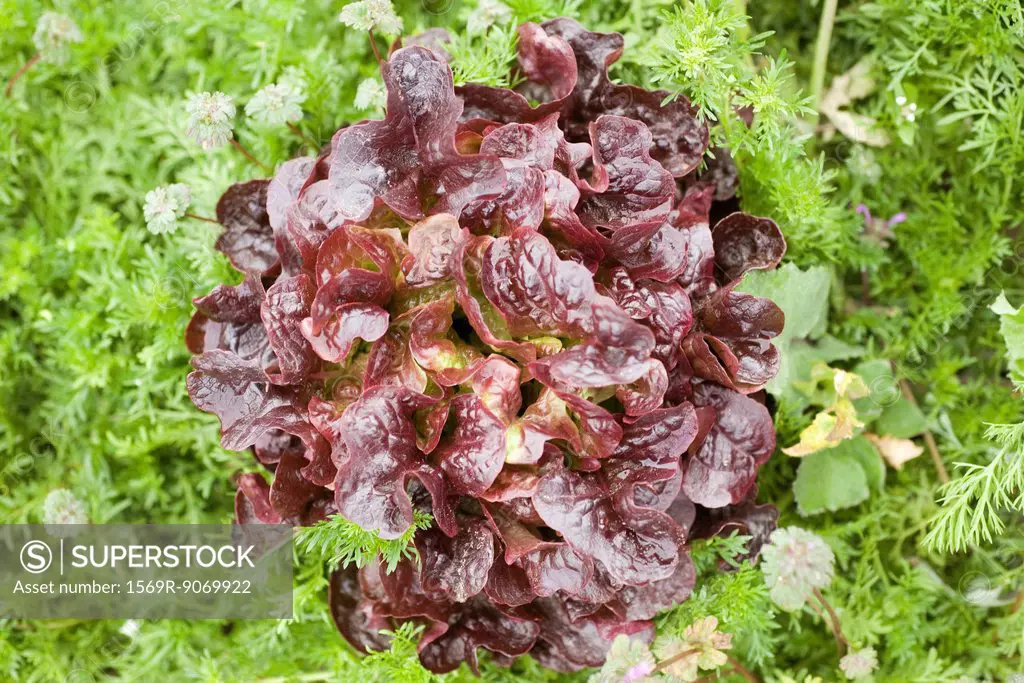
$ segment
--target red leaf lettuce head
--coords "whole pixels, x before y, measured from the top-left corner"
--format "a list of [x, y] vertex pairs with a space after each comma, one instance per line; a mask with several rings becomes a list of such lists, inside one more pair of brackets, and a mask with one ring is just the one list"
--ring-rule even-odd
[[418, 509], [432, 513], [434, 524], [414, 537], [419, 560], [405, 560], [390, 575], [377, 565], [339, 570], [331, 580], [331, 610], [341, 632], [353, 646], [363, 651], [387, 645], [380, 631], [410, 619], [425, 626], [419, 656], [433, 672], [451, 671], [486, 648], [499, 663], [527, 652], [563, 672], [600, 665], [617, 634], [650, 639], [654, 614], [688, 598], [696, 580], [687, 540], [737, 529], [751, 531], [761, 543], [775, 523], [772, 509], [752, 506], [757, 470], [774, 451], [775, 430], [759, 391], [779, 367], [772, 341], [785, 323], [779, 307], [734, 289], [746, 270], [776, 266], [786, 245], [773, 221], [735, 212], [712, 224], [735, 188], [723, 151], [708, 172], [698, 171], [709, 137], [685, 99], [610, 82], [606, 69], [622, 52], [621, 35], [590, 33], [568, 18], [520, 27], [520, 72], [527, 78], [517, 91], [469, 85], [455, 90], [441, 36], [393, 51], [381, 70], [388, 89], [387, 116], [341, 128], [322, 155], [285, 162], [274, 177], [229, 187], [216, 209], [225, 231], [217, 244], [245, 278], [199, 299], [185, 338], [195, 356], [187, 384], [194, 404], [220, 418], [224, 448], [251, 451], [273, 476], [240, 477], [235, 509], [239, 523], [311, 524], [337, 513], [388, 540], [407, 532]]

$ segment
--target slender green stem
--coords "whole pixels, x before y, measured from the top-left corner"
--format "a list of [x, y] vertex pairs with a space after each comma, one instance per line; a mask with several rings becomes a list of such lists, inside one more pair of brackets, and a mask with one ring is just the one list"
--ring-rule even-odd
[[832, 31], [835, 19], [838, 0], [824, 0], [817, 38], [815, 46], [811, 80], [812, 94], [814, 109], [819, 110], [823, 89]]

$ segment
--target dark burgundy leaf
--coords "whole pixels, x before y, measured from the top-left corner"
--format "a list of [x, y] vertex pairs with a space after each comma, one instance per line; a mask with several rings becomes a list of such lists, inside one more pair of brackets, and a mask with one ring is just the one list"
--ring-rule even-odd
[[699, 326], [684, 341], [683, 347], [695, 374], [741, 392], [750, 393], [760, 390], [777, 373], [779, 366], [779, 353], [769, 340], [781, 333], [784, 323], [784, 315], [781, 309], [769, 300], [734, 291], [731, 286], [718, 290], [703, 302], [698, 314]]
[[216, 350], [207, 352], [193, 359], [194, 371], [188, 376], [187, 385], [192, 402], [202, 410], [216, 414], [220, 419], [222, 431], [221, 445], [228, 450], [242, 450], [254, 444], [261, 435], [270, 429], [289, 430], [306, 423], [304, 404], [296, 388], [272, 386], [258, 362], [243, 359], [231, 352]]
[[587, 269], [576, 263], [559, 259], [549, 242], [534, 230], [522, 228], [513, 232], [511, 236], [493, 240], [486, 250], [482, 267], [482, 287], [487, 298], [506, 320], [510, 332], [515, 336], [553, 335], [564, 336], [580, 336], [592, 327], [591, 301], [594, 297], [593, 277]]
[[241, 271], [258, 275], [270, 270], [278, 263], [278, 255], [275, 248], [274, 235], [267, 209], [267, 197], [269, 180], [261, 179], [233, 185], [221, 196], [216, 208], [217, 221], [226, 229], [216, 241], [215, 247], [229, 257], [234, 266]]
[[366, 389], [380, 385], [392, 385], [403, 386], [419, 393], [424, 393], [427, 388], [427, 374], [414, 359], [410, 347], [411, 323], [420, 313], [420, 309], [412, 309], [392, 321], [386, 333], [372, 345], [367, 358], [363, 382]]
[[684, 232], [668, 223], [642, 223], [622, 228], [613, 234], [607, 247], [608, 255], [624, 266], [634, 279], [647, 278], [661, 282], [670, 282], [682, 274], [687, 264], [688, 243]]
[[415, 477], [429, 490], [433, 500], [433, 514], [440, 527], [447, 533], [454, 533], [455, 523], [448, 499], [448, 488], [441, 473], [426, 462], [416, 448], [416, 432], [411, 418], [415, 410], [429, 406], [434, 400], [404, 388], [381, 386], [367, 391], [347, 409], [341, 419], [340, 430], [347, 452], [347, 458], [339, 466], [335, 489], [335, 498], [340, 514], [366, 529], [377, 530], [383, 538], [398, 538], [413, 522], [412, 503], [405, 489], [406, 481]]
[[603, 563], [612, 577], [621, 582], [640, 585], [666, 578], [675, 570], [679, 550], [677, 540], [681, 532], [670, 517], [659, 511], [637, 506], [629, 493], [614, 491], [600, 474], [582, 474], [569, 470], [558, 470], [544, 476], [533, 499], [536, 509], [547, 525], [559, 532], [571, 546]]
[[735, 280], [749, 270], [774, 268], [781, 261], [786, 249], [786, 244], [783, 236], [776, 223], [772, 220], [737, 212], [727, 216], [717, 223], [712, 232], [716, 262], [723, 271], [727, 282]]
[[552, 547], [540, 548], [524, 555], [518, 562], [524, 571], [532, 591], [537, 597], [547, 597], [559, 592], [571, 595], [579, 594], [593, 577], [594, 569], [593, 561], [587, 556], [575, 550], [567, 544], [562, 543]]
[[432, 600], [459, 603], [465, 602], [482, 591], [494, 560], [494, 538], [485, 521], [477, 519], [461, 521], [459, 533], [455, 537], [449, 538], [435, 529], [418, 532], [415, 538], [416, 546], [420, 554], [422, 565], [420, 580], [425, 595]]
[[508, 564], [499, 556], [492, 565], [484, 591], [488, 598], [499, 605], [517, 607], [530, 603], [536, 596], [525, 571], [516, 564]]
[[577, 82], [577, 68], [575, 56], [569, 44], [559, 36], [548, 35], [541, 26], [533, 23], [524, 23], [518, 28], [519, 36], [518, 50], [519, 56], [519, 66], [528, 79], [530, 86], [530, 95], [533, 99], [543, 101], [559, 101], [569, 96]]
[[669, 100], [669, 93], [665, 91], [648, 91], [635, 86], [612, 84], [606, 71], [622, 54], [624, 38], [618, 33], [605, 34], [589, 32], [572, 19], [561, 17], [545, 22], [542, 26], [549, 35], [558, 36], [567, 41], [576, 57], [578, 80], [569, 101], [569, 130], [578, 136], [584, 135], [586, 123], [604, 114], [623, 116], [643, 122], [653, 133], [652, 156], [676, 177], [682, 177], [697, 168], [708, 145], [709, 131], [698, 119], [688, 100], [680, 95]]
[[705, 381], [695, 387], [694, 401], [697, 406], [714, 408], [717, 418], [699, 449], [684, 460], [683, 490], [691, 501], [706, 507], [715, 508], [740, 503], [754, 486], [758, 466], [764, 463], [775, 450], [775, 432], [771, 418], [766, 408], [755, 400], [731, 390]]
[[581, 196], [577, 184], [567, 177], [556, 171], [545, 171], [545, 215], [544, 232], [556, 247], [560, 255], [580, 261], [591, 270], [596, 270], [598, 265], [605, 258], [605, 250], [608, 240], [595, 229], [585, 226], [575, 211]]
[[602, 296], [594, 296], [591, 311], [593, 315], [590, 340], [562, 352], [531, 363], [530, 368], [535, 377], [552, 388], [574, 387], [580, 389], [632, 383], [644, 375], [647, 361], [654, 347], [654, 336], [647, 328], [635, 322], [610, 299]]
[[305, 452], [305, 447], [298, 438], [279, 430], [269, 430], [256, 441], [253, 447], [254, 452], [257, 458], [262, 464], [269, 465], [277, 464], [285, 453], [296, 452], [301, 455]]
[[381, 633], [382, 630], [390, 630], [390, 624], [388, 620], [374, 613], [373, 603], [363, 600], [355, 567], [351, 566], [337, 570], [331, 576], [328, 595], [328, 601], [332, 618], [339, 631], [352, 646], [362, 653], [385, 650], [390, 646], [390, 637]]
[[393, 572], [385, 572], [380, 562], [368, 564], [360, 571], [360, 580], [364, 594], [373, 594], [381, 613], [397, 618], [422, 617], [444, 622], [452, 615], [454, 605], [432, 600], [426, 596], [421, 581], [420, 567], [415, 560], [406, 559], [399, 562]]
[[276, 467], [274, 480], [270, 488], [270, 503], [281, 516], [286, 519], [300, 519], [315, 499], [322, 497], [327, 493], [323, 488], [307, 480], [299, 471], [307, 464], [303, 456], [289, 453], [284, 455]]
[[745, 557], [753, 561], [759, 556], [761, 549], [777, 526], [779, 514], [774, 505], [755, 505], [752, 494], [747, 500], [739, 504], [713, 509], [701, 509], [692, 530], [691, 538], [709, 538], [715, 536], [728, 536], [734, 533], [751, 537], [748, 543]]
[[681, 343], [693, 324], [693, 315], [689, 297], [678, 283], [661, 283], [650, 280], [633, 281], [623, 269], [617, 268], [612, 271], [610, 283], [607, 289], [612, 298], [634, 319], [642, 322], [653, 332], [656, 343], [652, 356], [662, 362], [666, 369], [671, 370], [676, 367], [682, 355]]
[[668, 375], [661, 361], [655, 359], [651, 359], [646, 362], [646, 368], [644, 374], [632, 383], [627, 385], [620, 385], [616, 390], [616, 395], [623, 404], [627, 416], [636, 417], [649, 413], [662, 405], [668, 386]]
[[637, 224], [659, 222], [668, 218], [675, 190], [673, 176], [650, 156], [651, 134], [644, 124], [632, 119], [605, 115], [590, 124], [589, 130], [594, 152], [595, 175], [607, 180], [595, 188], [595, 192], [582, 200], [578, 210], [584, 224], [614, 230]]
[[567, 673], [602, 665], [616, 635], [624, 633], [638, 638], [647, 644], [653, 640], [654, 630], [651, 622], [620, 622], [618, 628], [604, 628], [600, 616], [593, 615], [571, 620], [565, 604], [555, 596], [534, 601], [530, 607], [537, 616], [541, 628], [538, 642], [532, 653], [544, 666]]
[[293, 384], [301, 380], [315, 367], [317, 360], [313, 349], [303, 336], [300, 327], [301, 321], [308, 316], [315, 292], [312, 282], [305, 274], [290, 278], [280, 279], [268, 290], [261, 308], [261, 315], [268, 337], [269, 343], [277, 358], [277, 372], [267, 372], [274, 384]]
[[456, 669], [463, 662], [467, 662], [474, 673], [478, 673], [477, 648], [482, 648], [509, 656], [517, 656], [526, 653], [533, 645], [541, 628], [533, 621], [513, 616], [481, 598], [477, 598], [459, 608], [455, 615], [447, 621], [447, 629], [435, 635], [425, 634], [420, 644], [420, 660], [426, 668], [436, 673], [447, 673]]
[[451, 406], [456, 425], [450, 436], [442, 440], [433, 456], [446, 475], [456, 493], [478, 496], [491, 486], [504, 464], [506, 449], [506, 424], [487, 409], [480, 396], [473, 394], [462, 394], [452, 399]]
[[347, 303], [338, 306], [320, 327], [318, 332], [312, 318], [306, 318], [301, 321], [300, 328], [301, 333], [310, 344], [317, 356], [331, 363], [341, 362], [348, 354], [355, 340], [360, 338], [370, 342], [379, 339], [388, 331], [389, 313], [378, 305], [367, 303]]
[[253, 323], [260, 322], [260, 308], [266, 294], [260, 277], [249, 273], [238, 286], [218, 285], [207, 296], [196, 298], [193, 302], [198, 312], [209, 320], [224, 323]]
[[686, 600], [693, 590], [696, 579], [696, 570], [688, 554], [683, 552], [680, 556], [675, 572], [668, 578], [641, 587], [625, 586], [616, 596], [624, 608], [623, 616], [628, 620], [633, 621], [653, 619], [658, 613]]
[[238, 524], [280, 524], [283, 520], [281, 516], [272, 506], [270, 500], [270, 488], [263, 476], [253, 473], [247, 473], [240, 476], [238, 482], [238, 488], [235, 499], [235, 519]]

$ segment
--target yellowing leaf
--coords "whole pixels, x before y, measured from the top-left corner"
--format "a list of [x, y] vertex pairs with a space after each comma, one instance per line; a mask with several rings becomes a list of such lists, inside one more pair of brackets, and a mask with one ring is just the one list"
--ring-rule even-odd
[[856, 410], [850, 400], [846, 398], [838, 398], [830, 411], [823, 411], [817, 414], [811, 425], [804, 429], [801, 433], [799, 442], [793, 446], [782, 449], [784, 453], [793, 457], [802, 457], [835, 446], [842, 441], [852, 437], [857, 429], [863, 427], [863, 423], [858, 420]]
[[836, 370], [833, 379], [834, 388], [838, 396], [854, 400], [860, 398], [870, 395], [870, 389], [860, 376], [852, 372], [841, 370]]
[[900, 470], [905, 463], [923, 454], [923, 448], [919, 446], [909, 439], [895, 437], [886, 435], [880, 436], [873, 434], [864, 435], [873, 443], [887, 463], [895, 469]]

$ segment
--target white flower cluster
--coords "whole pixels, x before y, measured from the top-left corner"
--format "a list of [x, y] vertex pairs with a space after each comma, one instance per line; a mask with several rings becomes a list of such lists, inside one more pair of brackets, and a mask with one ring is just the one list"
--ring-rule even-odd
[[834, 555], [831, 549], [819, 536], [798, 527], [788, 527], [775, 530], [762, 551], [761, 567], [773, 601], [783, 609], [791, 611], [801, 608], [811, 596], [814, 590], [828, 586], [832, 581], [834, 569]]
[[342, 8], [338, 18], [341, 23], [354, 29], [362, 31], [378, 30], [387, 35], [400, 35], [403, 27], [403, 19], [397, 15], [390, 0], [361, 0], [349, 4]]
[[300, 75], [294, 73], [291, 76], [287, 75], [275, 83], [264, 87], [255, 94], [245, 106], [246, 114], [261, 124], [269, 126], [278, 126], [303, 118], [302, 105], [306, 98], [306, 86], [305, 79]]
[[181, 184], [173, 184], [169, 186], [157, 187], [146, 194], [143, 210], [147, 228], [151, 233], [156, 234], [170, 233], [176, 229], [178, 220], [184, 216], [191, 201], [190, 191], [187, 185]]
[[466, 23], [466, 32], [470, 35], [481, 35], [485, 33], [493, 26], [504, 24], [513, 19], [513, 12], [508, 6], [497, 0], [480, 0], [476, 8], [468, 15]]
[[877, 668], [878, 662], [876, 651], [873, 648], [869, 647], [857, 651], [853, 651], [841, 658], [839, 666], [845, 675], [849, 680], [853, 680], [865, 678], [871, 675], [873, 671]]
[[43, 505], [42, 518], [45, 525], [86, 524], [89, 522], [85, 506], [71, 491], [63, 488], [58, 488], [51, 491], [47, 496]]
[[54, 12], [45, 12], [38, 21], [33, 36], [33, 42], [42, 60], [51, 63], [62, 64], [66, 61], [69, 54], [68, 46], [72, 43], [80, 43], [83, 39], [83, 34], [75, 22], [68, 16]]
[[909, 102], [905, 96], [900, 95], [896, 97], [896, 104], [901, 107], [901, 114], [907, 121], [912, 122], [916, 121], [917, 104], [913, 102]]
[[189, 97], [186, 103], [186, 110], [188, 114], [188, 133], [205, 151], [225, 145], [232, 139], [236, 108], [231, 97], [221, 92], [200, 92]]

